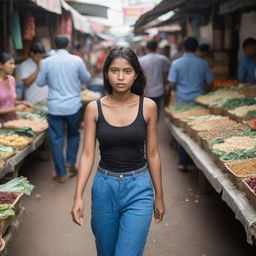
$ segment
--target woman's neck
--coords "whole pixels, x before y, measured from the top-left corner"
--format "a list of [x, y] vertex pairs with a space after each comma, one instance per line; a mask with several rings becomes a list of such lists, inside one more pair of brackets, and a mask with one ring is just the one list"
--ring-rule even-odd
[[113, 93], [109, 96], [116, 102], [120, 102], [124, 103], [130, 101], [131, 97], [132, 99], [134, 95], [131, 91], [129, 91], [122, 93], [114, 92], [113, 90]]
[[7, 74], [5, 72], [1, 71], [0, 72], [0, 79], [3, 80], [7, 80], [8, 78]]

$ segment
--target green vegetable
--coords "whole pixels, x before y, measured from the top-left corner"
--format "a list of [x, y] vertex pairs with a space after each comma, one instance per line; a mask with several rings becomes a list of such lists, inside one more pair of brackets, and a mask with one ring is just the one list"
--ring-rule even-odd
[[6, 146], [0, 144], [0, 152], [5, 153], [10, 153], [8, 154], [13, 153], [17, 150], [15, 148]]
[[239, 98], [229, 99], [225, 104], [224, 102], [223, 108], [227, 110], [232, 110], [238, 107], [244, 106], [248, 106], [256, 104], [256, 99], [254, 98], [249, 98], [243, 97], [245, 98]]
[[190, 110], [196, 108], [202, 108], [201, 106], [194, 104], [179, 104], [181, 105], [172, 106], [174, 107], [170, 107], [167, 109], [171, 112], [182, 112]]
[[256, 115], [256, 110], [250, 110], [252, 111], [248, 111], [246, 115], [246, 117], [255, 117]]
[[248, 150], [242, 149], [244, 150], [236, 150], [228, 152], [226, 152], [218, 150], [213, 150], [213, 152], [219, 156], [220, 160], [224, 161], [235, 160], [240, 160], [254, 158], [256, 157], [256, 146], [255, 148]]
[[10, 129], [12, 130], [8, 129], [5, 129], [1, 128], [0, 130], [0, 134], [9, 134], [7, 135], [17, 134], [21, 136], [34, 137], [34, 133], [32, 129], [33, 128], [27, 127], [18, 127], [20, 128]]
[[26, 194], [26, 195], [30, 195], [34, 187], [34, 185], [30, 184], [26, 177], [21, 176], [16, 178], [15, 178], [4, 184], [0, 185], [0, 191], [3, 192], [22, 192]]
[[14, 216], [15, 214], [15, 213], [11, 206], [12, 205], [6, 205], [8, 204], [1, 205], [0, 203], [0, 217], [5, 218], [3, 217]]

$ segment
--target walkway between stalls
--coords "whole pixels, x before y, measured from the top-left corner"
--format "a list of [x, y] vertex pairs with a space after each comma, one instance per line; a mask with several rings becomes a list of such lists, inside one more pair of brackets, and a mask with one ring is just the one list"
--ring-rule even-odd
[[[163, 180], [166, 208], [166, 214], [163, 222], [157, 225], [152, 224], [144, 256], [246, 256], [256, 255], [254, 248], [247, 244], [243, 226], [234, 217], [233, 213], [214, 191], [211, 195], [200, 194], [196, 170], [188, 173], [181, 173], [176, 170], [177, 160], [176, 152], [170, 146], [169, 135], [162, 116], [159, 126], [159, 139], [163, 173]], [[21, 169], [20, 174], [27, 176], [36, 187], [31, 197], [24, 200], [26, 210], [17, 234], [10, 243], [8, 250], [8, 256], [96, 256], [94, 240], [90, 227], [90, 191], [93, 174], [90, 180], [85, 193], [85, 227], [81, 228], [72, 223], [70, 214], [75, 184], [75, 178], [71, 178], [66, 184], [57, 184], [50, 179], [54, 164], [50, 161], [46, 162], [30, 157]], [[97, 150], [95, 169], [100, 155]]]

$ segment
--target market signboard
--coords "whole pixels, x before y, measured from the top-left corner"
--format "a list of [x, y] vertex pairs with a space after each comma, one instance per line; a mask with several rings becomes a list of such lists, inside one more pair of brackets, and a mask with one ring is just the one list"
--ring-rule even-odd
[[134, 7], [132, 8], [123, 8], [124, 24], [127, 25], [133, 25], [140, 16], [149, 10], [149, 8], [147, 7]]

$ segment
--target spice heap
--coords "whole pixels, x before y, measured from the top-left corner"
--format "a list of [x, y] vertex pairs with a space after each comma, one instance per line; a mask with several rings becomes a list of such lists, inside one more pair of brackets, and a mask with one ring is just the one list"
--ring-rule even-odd
[[225, 152], [231, 152], [231, 151], [244, 149], [245, 150], [254, 149], [252, 148], [256, 147], [256, 138], [254, 138], [247, 136], [234, 136], [225, 140], [224, 142], [225, 143], [215, 144], [212, 146], [213, 150], [217, 150]]
[[20, 149], [26, 147], [32, 140], [31, 138], [27, 137], [20, 136], [16, 134], [10, 134], [12, 135], [4, 134], [0, 134], [0, 144], [2, 144], [6, 146], [9, 146], [14, 147]]
[[229, 137], [233, 135], [235, 135], [240, 132], [244, 132], [245, 130], [245, 126], [242, 124], [237, 123], [237, 124], [232, 125], [227, 127], [217, 127], [208, 131], [205, 131], [199, 132], [199, 136], [206, 140], [206, 141], [210, 142], [213, 140], [218, 138]]
[[230, 126], [236, 124], [236, 122], [232, 120], [231, 121], [228, 117], [224, 117], [214, 120], [206, 120], [197, 124], [193, 125], [192, 126], [191, 128], [196, 131], [204, 131], [211, 130], [217, 127], [221, 127]]
[[255, 113], [255, 117], [256, 115], [256, 105], [252, 105], [250, 106], [244, 106], [236, 108], [232, 110], [229, 110], [228, 112], [239, 117], [253, 117]]
[[234, 163], [227, 164], [228, 168], [233, 171], [236, 175], [240, 176], [249, 175], [256, 175], [256, 159], [254, 158], [252, 159], [251, 159], [239, 162], [232, 162]]
[[178, 112], [172, 113], [175, 118], [182, 119], [187, 117], [196, 116], [200, 116], [209, 115], [210, 113], [208, 109], [202, 108], [197, 108], [189, 110], [182, 112]]

